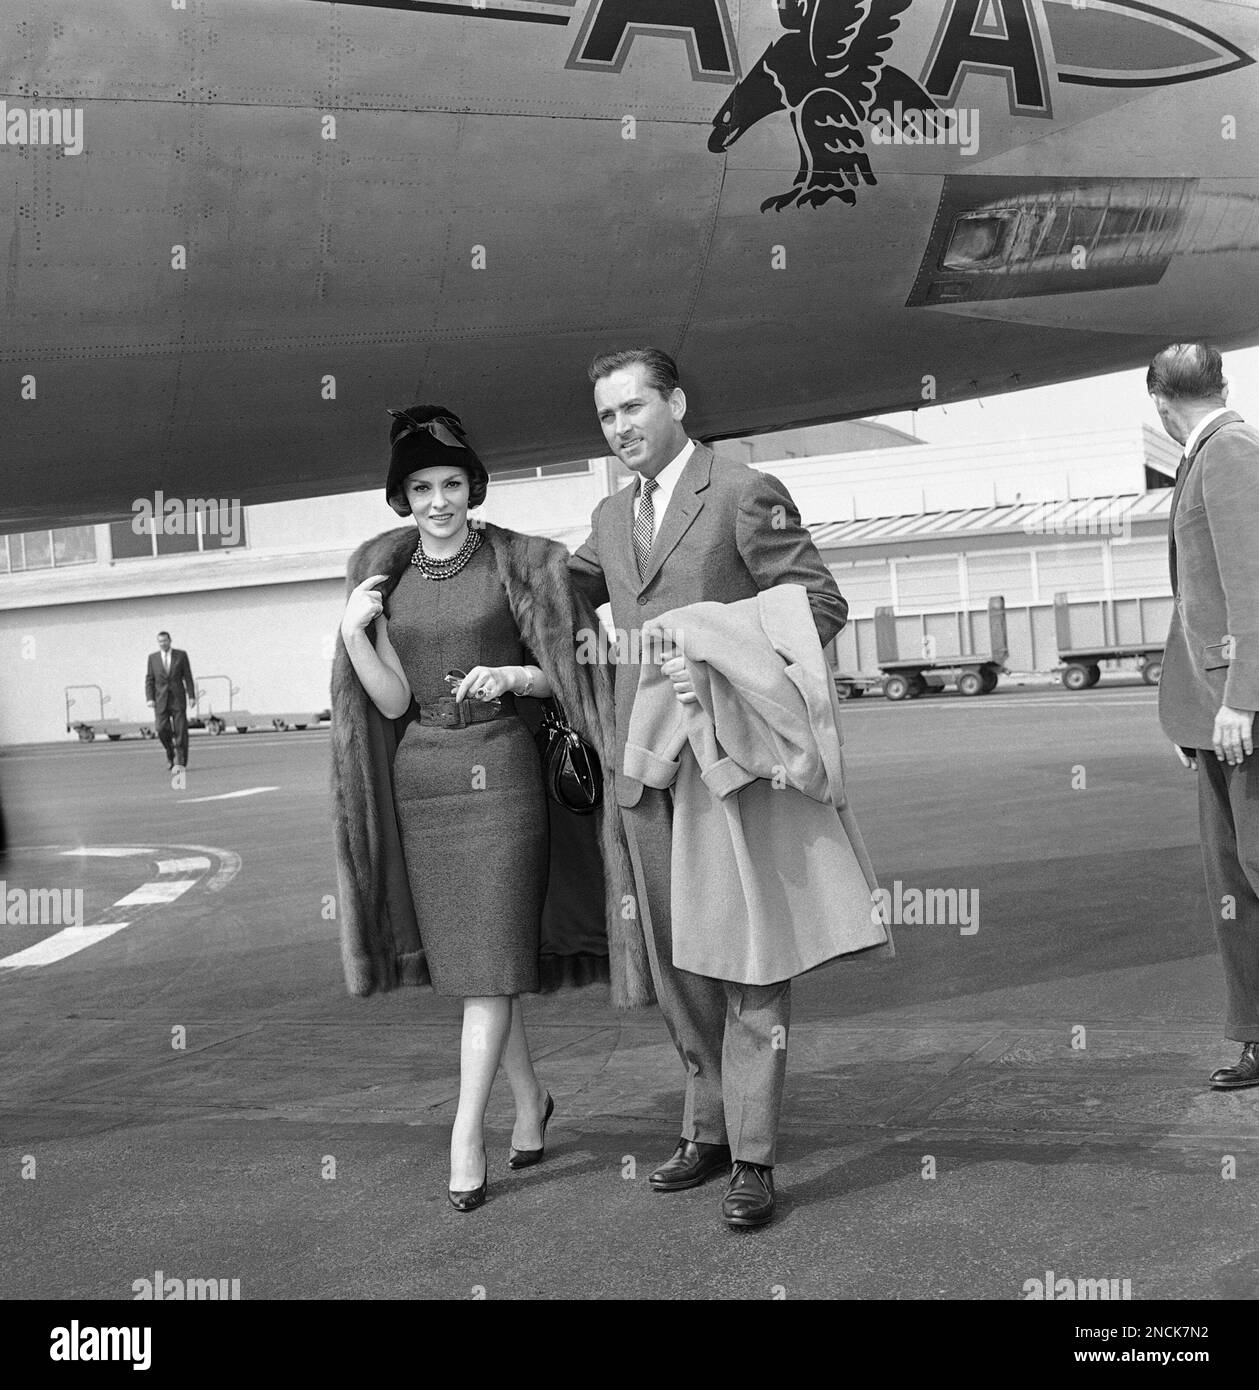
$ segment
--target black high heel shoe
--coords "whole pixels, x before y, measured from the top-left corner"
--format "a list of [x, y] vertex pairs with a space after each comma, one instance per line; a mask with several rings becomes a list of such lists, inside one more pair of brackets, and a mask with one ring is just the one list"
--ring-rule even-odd
[[554, 1111], [554, 1103], [552, 1097], [548, 1090], [546, 1100], [546, 1105], [542, 1123], [542, 1146], [537, 1149], [525, 1149], [519, 1150], [513, 1147], [509, 1149], [508, 1165], [510, 1169], [517, 1170], [532, 1166], [542, 1161], [545, 1151], [545, 1137], [547, 1124]]
[[488, 1161], [486, 1161], [486, 1175], [479, 1187], [471, 1190], [458, 1190], [448, 1189], [448, 1197], [455, 1209], [461, 1212], [468, 1212], [476, 1209], [485, 1203], [488, 1190]]

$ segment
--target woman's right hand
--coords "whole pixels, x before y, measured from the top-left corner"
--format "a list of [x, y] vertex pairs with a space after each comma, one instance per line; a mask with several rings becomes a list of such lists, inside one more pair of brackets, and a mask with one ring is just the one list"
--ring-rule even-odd
[[343, 635], [366, 629], [383, 612], [383, 596], [373, 587], [389, 578], [383, 573], [368, 577], [353, 589], [348, 598], [341, 624]]

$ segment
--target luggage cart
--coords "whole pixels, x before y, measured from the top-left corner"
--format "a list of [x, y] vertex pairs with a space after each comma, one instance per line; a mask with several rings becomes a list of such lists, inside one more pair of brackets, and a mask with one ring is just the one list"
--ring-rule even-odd
[[[923, 694], [954, 684], [961, 694], [975, 696], [989, 693], [996, 688], [1008, 654], [1004, 597], [995, 595], [988, 600], [988, 649], [986, 653], [955, 653], [940, 655], [933, 639], [924, 632], [921, 656], [910, 657], [899, 650], [895, 610], [889, 606], [877, 607], [875, 611], [876, 660], [884, 674], [882, 685], [884, 697], [894, 701], [917, 698]], [[958, 613], [959, 635], [965, 625], [961, 620], [967, 615]]]
[[862, 698], [867, 692], [880, 690], [883, 684], [883, 676], [858, 674], [832, 673], [838, 699], [845, 700]]
[[1064, 664], [1058, 669], [1063, 687], [1076, 692], [1092, 688], [1100, 679], [1100, 661], [1105, 660], [1135, 659], [1143, 682], [1156, 687], [1161, 677], [1164, 642], [1144, 640], [1144, 625], [1139, 607], [1138, 614], [1142, 630], [1136, 643], [1118, 642], [1118, 624], [1113, 599], [1091, 600], [1075, 606], [1076, 632], [1084, 615], [1079, 609], [1100, 610], [1100, 641], [1087, 643], [1073, 633], [1073, 611], [1066, 592], [1057, 592], [1054, 598], [1055, 627], [1059, 659]]

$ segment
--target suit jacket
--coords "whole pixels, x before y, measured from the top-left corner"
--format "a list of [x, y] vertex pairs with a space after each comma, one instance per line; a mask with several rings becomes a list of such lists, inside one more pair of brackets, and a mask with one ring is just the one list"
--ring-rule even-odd
[[[610, 602], [614, 625], [634, 654], [645, 622], [682, 605], [700, 602], [732, 603], [779, 584], [803, 585], [822, 646], [831, 640], [846, 622], [847, 605], [800, 518], [790, 494], [778, 479], [736, 461], [718, 458], [705, 445], [697, 444], [677, 483], [652, 548], [646, 573], [640, 578], [631, 533], [639, 488], [631, 484], [601, 501], [593, 513], [591, 535], [570, 560], [571, 572], [594, 606]], [[639, 678], [637, 659], [618, 662], [615, 672], [617, 802], [632, 807], [641, 797], [643, 783], [623, 772], [624, 749]]]
[[1159, 687], [1159, 710], [1162, 727], [1173, 741], [1185, 748], [1211, 748], [1215, 716], [1223, 703], [1240, 710], [1259, 710], [1259, 434], [1232, 411], [1210, 423], [1179, 473], [1169, 522], [1169, 553], [1175, 602]]
[[887, 930], [871, 906], [877, 880], [844, 793], [838, 702], [803, 587], [781, 584], [735, 604], [691, 604], [652, 621], [651, 627], [685, 634], [685, 659], [698, 702], [681, 705], [658, 665], [643, 663], [626, 748], [626, 771], [648, 786], [674, 788], [671, 900], [674, 966], [701, 975], [760, 986], [791, 978], [839, 956], [859, 952], [893, 955]]
[[196, 701], [196, 692], [187, 653], [172, 647], [170, 651], [170, 672], [164, 669], [162, 653], [157, 651], [149, 654], [145, 682], [145, 698], [154, 702], [155, 714], [186, 709], [186, 701]]

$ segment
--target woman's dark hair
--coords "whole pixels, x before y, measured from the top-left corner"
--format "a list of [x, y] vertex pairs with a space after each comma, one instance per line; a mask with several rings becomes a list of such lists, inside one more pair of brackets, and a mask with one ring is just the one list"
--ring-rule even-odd
[[[403, 517], [411, 515], [405, 496], [405, 481], [414, 472], [431, 467], [456, 467], [465, 472], [469, 482], [469, 506], [474, 509], [485, 501], [488, 485], [488, 472], [468, 441], [462, 422], [454, 412], [438, 405], [417, 404], [394, 413], [390, 431], [391, 456], [386, 485], [387, 501], [393, 510]], [[436, 427], [436, 432], [425, 427], [431, 424]], [[458, 446], [449, 442], [449, 438], [456, 439]]]
[[594, 384], [615, 372], [637, 365], [643, 366], [646, 370], [647, 381], [663, 396], [668, 397], [680, 384], [677, 365], [673, 358], [661, 349], [646, 347], [620, 350], [596, 356], [589, 365], [588, 372], [589, 381]]
[[1170, 399], [1200, 399], [1223, 398], [1226, 386], [1220, 351], [1212, 345], [1201, 342], [1171, 344], [1161, 350], [1151, 362], [1147, 372], [1147, 394], [1158, 394]]

